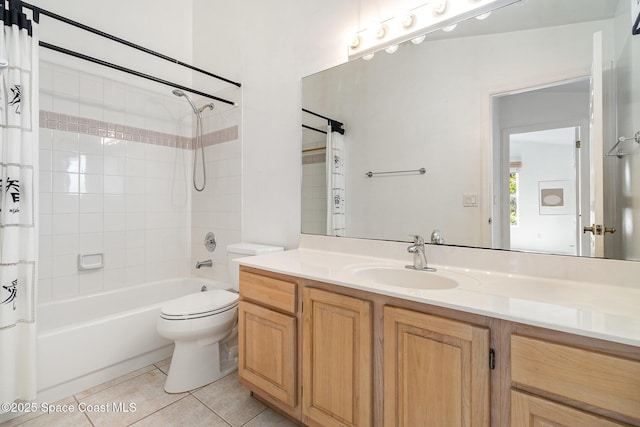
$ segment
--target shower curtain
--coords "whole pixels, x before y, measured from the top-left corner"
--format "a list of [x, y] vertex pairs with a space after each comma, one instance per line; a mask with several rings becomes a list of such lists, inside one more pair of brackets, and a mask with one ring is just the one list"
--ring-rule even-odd
[[[15, 0], [0, 0], [3, 25], [0, 34], [0, 403], [6, 403], [21, 399], [34, 399], [36, 394], [36, 364], [35, 287], [37, 275], [36, 263], [37, 249], [38, 147], [38, 61], [37, 12], [30, 21], [22, 10], [22, 2]], [[0, 413], [7, 410], [6, 405], [1, 405]]]
[[326, 154], [327, 204], [327, 235], [336, 236], [345, 236], [345, 173], [343, 129], [341, 124], [330, 120], [327, 131]]

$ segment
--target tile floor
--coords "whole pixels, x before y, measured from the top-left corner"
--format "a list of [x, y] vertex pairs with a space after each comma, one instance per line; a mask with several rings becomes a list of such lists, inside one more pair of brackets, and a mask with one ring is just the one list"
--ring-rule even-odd
[[[170, 360], [167, 359], [59, 401], [55, 405], [74, 405], [74, 413], [62, 413], [58, 412], [29, 414], [9, 421], [0, 425], [4, 427], [20, 426], [25, 427], [45, 426], [50, 427], [133, 426], [137, 427], [152, 426], [156, 427], [161, 426], [263, 427], [278, 426], [287, 427], [296, 425], [252, 397], [248, 390], [239, 384], [236, 372], [202, 388], [179, 394], [167, 394], [163, 388]], [[132, 403], [136, 410], [117, 411], [119, 403], [126, 409]], [[79, 411], [80, 405], [84, 408], [97, 408], [92, 412], [87, 410]]]

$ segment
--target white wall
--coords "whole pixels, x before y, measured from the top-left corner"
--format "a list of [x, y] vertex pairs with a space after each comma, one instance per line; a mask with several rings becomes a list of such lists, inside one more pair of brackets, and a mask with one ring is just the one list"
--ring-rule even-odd
[[282, 0], [273, 2], [204, 0], [194, 0], [194, 61], [225, 73], [243, 83], [242, 114], [243, 118], [242, 155], [242, 240], [282, 245], [288, 248], [296, 247], [300, 230], [301, 195], [300, 128], [300, 82], [302, 77], [345, 61], [348, 36], [372, 19], [386, 17], [393, 13], [397, 3], [392, 1], [346, 1], [301, 2], [293, 0]]
[[[543, 132], [524, 133], [512, 135], [510, 142], [510, 159], [520, 161], [518, 189], [518, 206], [519, 218], [518, 225], [510, 227], [510, 249], [559, 254], [577, 255], [577, 237], [576, 196], [575, 192], [576, 184], [575, 134], [573, 128], [565, 128], [561, 130], [551, 130], [547, 132], [557, 135], [552, 141], [541, 141], [538, 136]], [[542, 212], [540, 205], [540, 183], [550, 181], [563, 181], [571, 183], [565, 194], [564, 205], [572, 208], [568, 211], [564, 211], [560, 214], [552, 212]]]

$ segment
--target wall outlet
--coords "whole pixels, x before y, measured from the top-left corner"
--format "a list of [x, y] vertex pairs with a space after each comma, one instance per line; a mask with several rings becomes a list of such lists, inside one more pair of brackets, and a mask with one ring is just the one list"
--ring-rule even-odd
[[478, 207], [478, 194], [476, 193], [464, 193], [463, 196], [463, 207]]

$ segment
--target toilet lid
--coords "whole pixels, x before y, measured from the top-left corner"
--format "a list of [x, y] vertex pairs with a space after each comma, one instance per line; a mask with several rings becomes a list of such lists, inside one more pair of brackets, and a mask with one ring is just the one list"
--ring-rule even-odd
[[161, 313], [163, 317], [168, 318], [176, 317], [183, 318], [191, 316], [213, 315], [219, 312], [227, 310], [238, 304], [238, 294], [224, 290], [211, 290], [187, 295], [171, 301], [161, 307]]

